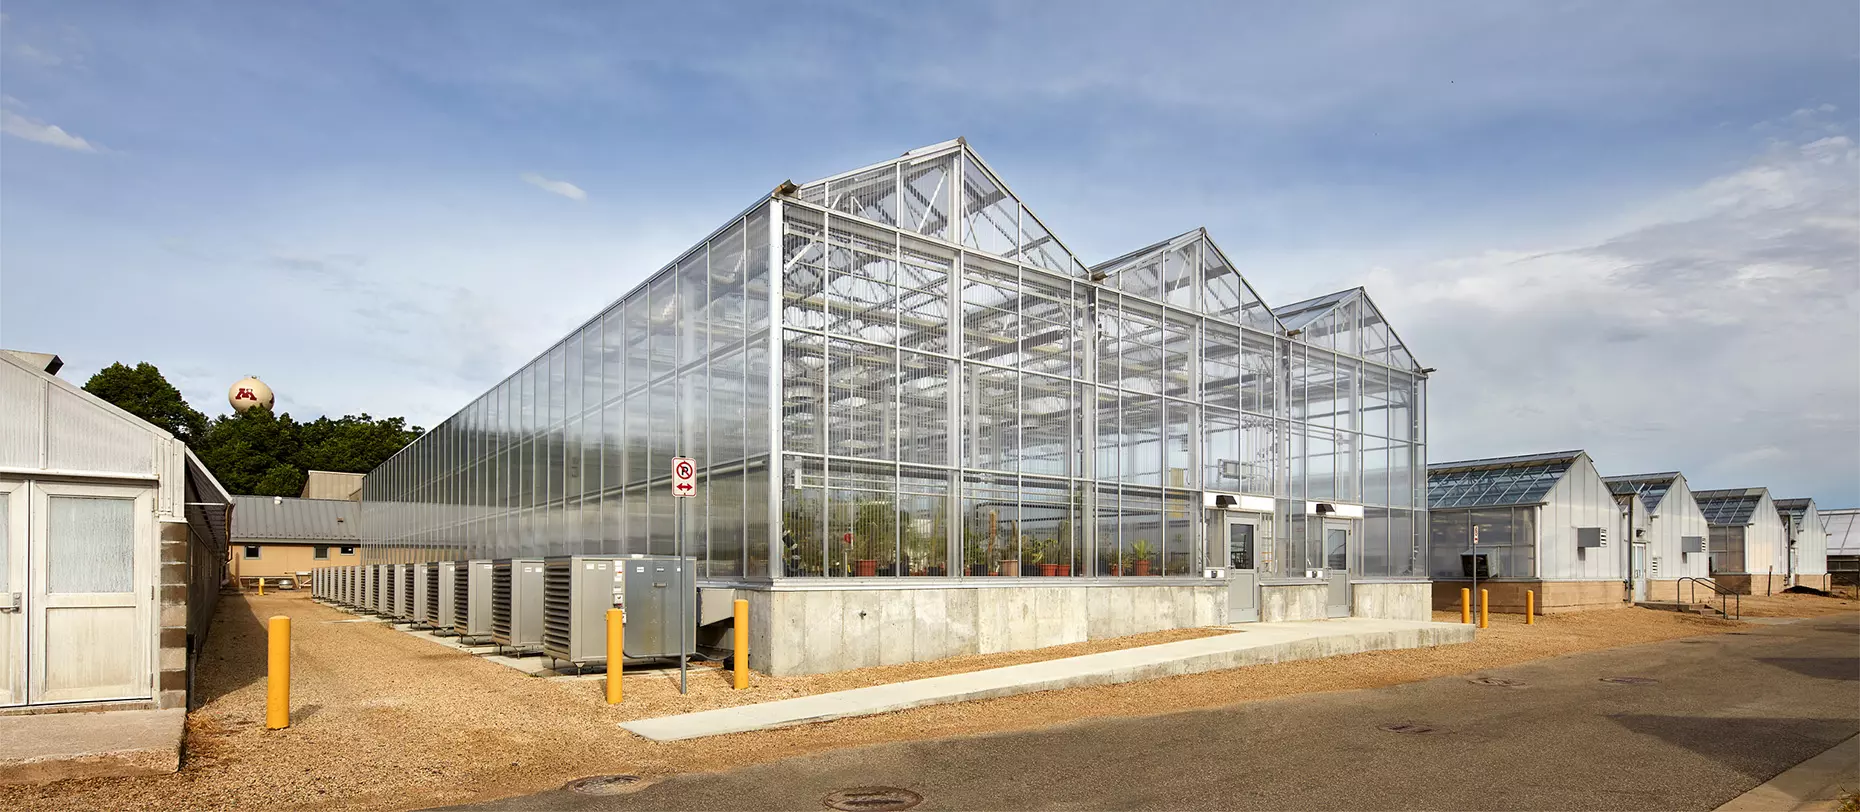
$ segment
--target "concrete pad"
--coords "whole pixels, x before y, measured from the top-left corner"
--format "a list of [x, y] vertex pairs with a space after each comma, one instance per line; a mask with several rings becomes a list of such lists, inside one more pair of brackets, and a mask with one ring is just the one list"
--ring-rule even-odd
[[716, 710], [620, 723], [621, 727], [651, 740], [670, 741], [795, 725], [840, 718], [891, 712], [915, 707], [1082, 686], [1110, 684], [1367, 651], [1415, 648], [1472, 641], [1474, 628], [1463, 624], [1353, 618], [1322, 621], [1245, 624], [1232, 634], [1168, 643]]
[[1797, 765], [1717, 808], [1716, 812], [1762, 812], [1800, 810], [1837, 810], [1840, 806], [1842, 793], [1850, 788], [1860, 788], [1860, 736], [1849, 738], [1826, 751]]
[[178, 771], [186, 714], [182, 708], [158, 710], [127, 710], [81, 713], [47, 713], [0, 717], [0, 784], [35, 784], [78, 778], [150, 776]]

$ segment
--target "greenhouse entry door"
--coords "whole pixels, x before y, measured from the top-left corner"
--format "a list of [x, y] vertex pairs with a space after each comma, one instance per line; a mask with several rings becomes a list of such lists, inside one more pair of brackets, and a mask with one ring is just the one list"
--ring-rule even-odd
[[1226, 565], [1229, 594], [1228, 622], [1258, 621], [1259, 617], [1257, 565], [1258, 546], [1263, 536], [1261, 532], [1263, 517], [1246, 513], [1224, 511], [1216, 513], [1216, 538], [1225, 539], [1226, 555], [1220, 561]]

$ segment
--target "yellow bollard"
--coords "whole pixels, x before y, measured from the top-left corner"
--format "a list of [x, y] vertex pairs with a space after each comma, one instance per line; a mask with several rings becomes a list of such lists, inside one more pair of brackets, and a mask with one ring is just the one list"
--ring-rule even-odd
[[1526, 625], [1534, 625], [1534, 590], [1526, 590]]
[[262, 577], [258, 579], [257, 592], [258, 596], [263, 596], [264, 592], [264, 580]]
[[290, 650], [291, 622], [289, 616], [271, 616], [268, 625], [268, 657], [266, 727], [273, 730], [287, 728], [290, 723]]
[[1481, 588], [1480, 593], [1479, 621], [1478, 628], [1483, 629], [1488, 627], [1489, 621], [1489, 590]]
[[623, 610], [614, 607], [606, 612], [607, 646], [607, 675], [605, 681], [607, 704], [619, 704], [622, 700], [622, 673], [623, 669], [624, 615]]
[[734, 690], [747, 690], [749, 681], [747, 661], [749, 633], [748, 624], [748, 601], [740, 599], [734, 601], [734, 645], [732, 656], [734, 675]]
[[1472, 621], [1471, 615], [1470, 592], [1470, 588], [1461, 588], [1461, 622], [1469, 625]]

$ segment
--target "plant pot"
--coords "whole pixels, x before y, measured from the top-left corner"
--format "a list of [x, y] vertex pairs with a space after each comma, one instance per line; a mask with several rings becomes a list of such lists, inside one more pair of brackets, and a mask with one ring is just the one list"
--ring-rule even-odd
[[1059, 575], [1059, 565], [1055, 564], [1047, 564], [1043, 563], [1039, 565], [1040, 575], [1046, 577], [1053, 577]]
[[855, 575], [858, 577], [874, 577], [877, 573], [877, 561], [873, 559], [860, 559], [855, 561]]
[[1133, 570], [1133, 575], [1141, 577], [1150, 575], [1152, 563], [1148, 559], [1134, 562]]
[[1122, 576], [1122, 569], [1121, 565], [1111, 564], [1113, 565], [1108, 565], [1108, 574], [1111, 576]]
[[925, 575], [932, 577], [941, 577], [946, 575], [946, 568], [941, 566], [928, 566], [925, 571]]
[[1070, 577], [1072, 573], [1072, 566], [1069, 564], [1056, 565], [1056, 575], [1063, 577]]
[[973, 576], [986, 576], [989, 574], [986, 564], [975, 563], [968, 566], [968, 575]]
[[999, 575], [1005, 577], [1015, 577], [1020, 575], [1020, 562], [1016, 561], [1002, 561], [999, 565]]

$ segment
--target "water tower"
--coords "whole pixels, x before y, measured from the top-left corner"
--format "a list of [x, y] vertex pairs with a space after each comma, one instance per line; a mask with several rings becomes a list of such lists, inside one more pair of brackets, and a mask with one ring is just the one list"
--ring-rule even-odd
[[249, 376], [231, 385], [228, 394], [229, 402], [234, 409], [242, 413], [254, 407], [262, 407], [269, 411], [274, 403], [274, 394], [268, 386], [254, 376]]

